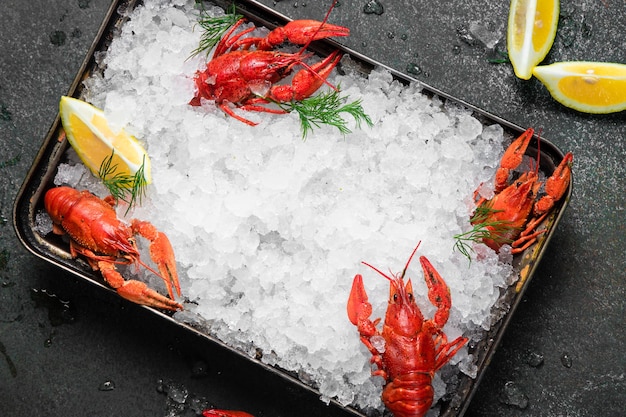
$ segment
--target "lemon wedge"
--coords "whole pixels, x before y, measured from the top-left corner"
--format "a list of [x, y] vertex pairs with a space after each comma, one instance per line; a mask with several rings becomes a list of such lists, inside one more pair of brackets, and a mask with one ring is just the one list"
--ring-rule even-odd
[[135, 138], [122, 129], [118, 132], [113, 132], [102, 110], [95, 107], [84, 101], [69, 97], [63, 96], [60, 101], [60, 115], [63, 127], [69, 142], [83, 162], [97, 177], [101, 166], [105, 158], [112, 158], [110, 166], [116, 166], [116, 173], [133, 176], [143, 167], [143, 172], [145, 183], [151, 183], [151, 177], [150, 160], [145, 149]]
[[535, 67], [532, 74], [545, 85], [554, 99], [566, 106], [581, 112], [590, 113], [611, 113], [626, 110], [626, 64], [599, 62], [560, 62], [549, 65]]
[[543, 60], [548, 53], [555, 39], [558, 24], [559, 10], [559, 0], [512, 0], [510, 6], [507, 33], [507, 44], [508, 54], [516, 76], [522, 79], [527, 80], [531, 78], [533, 68]]

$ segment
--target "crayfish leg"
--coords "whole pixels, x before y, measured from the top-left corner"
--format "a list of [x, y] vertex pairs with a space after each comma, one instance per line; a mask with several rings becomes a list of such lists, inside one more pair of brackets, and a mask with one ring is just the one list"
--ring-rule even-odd
[[434, 370], [435, 372], [445, 365], [466, 343], [468, 340], [468, 338], [460, 336], [452, 342], [443, 344], [438, 348], [437, 352], [437, 356]]
[[253, 122], [243, 117], [236, 114], [228, 104], [224, 103], [220, 103], [219, 106], [225, 113], [234, 118], [250, 126], [256, 126], [258, 123]]

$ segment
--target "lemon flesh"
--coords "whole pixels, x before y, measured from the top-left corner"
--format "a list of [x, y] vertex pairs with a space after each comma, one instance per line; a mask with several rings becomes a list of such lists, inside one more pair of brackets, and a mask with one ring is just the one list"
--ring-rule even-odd
[[122, 129], [118, 132], [114, 132], [109, 125], [103, 111], [84, 101], [69, 97], [63, 96], [60, 101], [60, 115], [63, 127], [69, 142], [85, 165], [97, 176], [104, 160], [113, 156], [110, 166], [116, 166], [115, 174], [134, 176], [143, 164], [143, 172], [146, 183], [151, 183], [151, 177], [150, 160], [144, 148], [135, 138]]
[[550, 65], [534, 67], [533, 75], [545, 85], [554, 99], [566, 106], [581, 112], [590, 113], [611, 113], [626, 110], [626, 64], [595, 62], [575, 62], [560, 62]]
[[517, 77], [526, 80], [531, 78], [533, 68], [541, 62], [548, 53], [555, 39], [558, 24], [559, 0], [512, 0], [510, 7], [507, 34], [507, 47], [510, 61]]

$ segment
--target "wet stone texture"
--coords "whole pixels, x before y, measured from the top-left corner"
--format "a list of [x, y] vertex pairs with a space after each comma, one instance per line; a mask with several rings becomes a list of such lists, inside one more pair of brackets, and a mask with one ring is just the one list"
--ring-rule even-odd
[[[408, 76], [517, 126], [541, 128], [545, 137], [574, 155], [574, 192], [568, 208], [465, 416], [617, 417], [623, 415], [626, 386], [625, 278], [626, 216], [626, 114], [584, 115], [556, 104], [537, 80], [516, 80], [509, 65], [491, 63], [506, 50], [505, 37], [508, 2], [459, 0], [437, 3], [425, 0], [386, 1], [342, 0], [329, 21], [351, 27], [351, 37], [341, 40], [345, 45]], [[0, 399], [4, 416], [31, 416], [35, 409], [45, 414], [71, 416], [102, 415], [147, 416], [201, 408], [205, 404], [245, 410], [260, 415], [343, 415], [325, 406], [314, 396], [302, 397], [277, 383], [259, 387], [252, 382], [259, 376], [239, 374], [230, 362], [192, 336], [95, 286], [75, 278], [26, 252], [12, 230], [12, 202], [57, 112], [59, 97], [68, 91], [111, 2], [107, 0], [5, 0], [0, 15], [0, 251]], [[626, 62], [625, 9], [623, 1], [562, 1], [559, 34], [545, 63], [570, 60]], [[262, 0], [265, 5], [293, 18], [323, 18], [330, 1], [297, 2]], [[31, 297], [36, 288], [70, 303], [73, 322], [52, 326], [49, 309]], [[382, 4], [381, 14], [365, 12], [364, 6]], [[157, 388], [159, 379], [178, 389]]]

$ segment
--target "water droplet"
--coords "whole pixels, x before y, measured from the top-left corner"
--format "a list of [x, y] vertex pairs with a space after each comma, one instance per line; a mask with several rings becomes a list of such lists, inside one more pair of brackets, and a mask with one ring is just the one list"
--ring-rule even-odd
[[157, 386], [156, 388], [157, 392], [162, 393], [167, 393], [167, 385], [164, 381], [163, 379], [158, 379], [157, 382]]
[[45, 289], [33, 289], [31, 291], [31, 299], [35, 301], [36, 307], [46, 307], [48, 310], [48, 316], [51, 326], [58, 326], [62, 324], [72, 324], [75, 320], [74, 309], [72, 304], [68, 301], [61, 300], [57, 295], [49, 292]]
[[413, 75], [417, 75], [415, 76], [422, 74], [422, 70], [417, 64], [413, 63], [409, 63], [407, 66], [406, 70], [409, 74]]
[[67, 37], [66, 32], [59, 30], [56, 31], [52, 32], [49, 37], [50, 41], [53, 45], [58, 46], [64, 45]]
[[115, 389], [115, 384], [113, 381], [109, 380], [107, 380], [100, 384], [100, 385], [98, 388], [99, 391], [111, 391]]
[[365, 41], [363, 41], [361, 45], [363, 46], [361, 47], [367, 47], [368, 45], [369, 44]]
[[89, 8], [89, 6], [90, 0], [78, 0], [78, 4], [80, 9], [84, 9]]
[[455, 55], [459, 55], [461, 51], [461, 49], [460, 45], [456, 44], [452, 46], [452, 53]]
[[192, 411], [197, 415], [202, 415], [203, 411], [213, 407], [212, 405], [206, 398], [193, 396], [187, 401], [188, 407]]
[[366, 14], [371, 14], [382, 15], [384, 12], [384, 8], [382, 4], [377, 0], [369, 0], [365, 5], [362, 11]]
[[388, 39], [394, 39], [395, 37], [395, 33], [391, 31], [387, 32], [387, 35]]
[[500, 396], [500, 401], [504, 404], [516, 407], [523, 410], [528, 407], [528, 398], [522, 390], [512, 381], [505, 382], [505, 384], [502, 392]]
[[561, 362], [563, 366], [567, 368], [571, 368], [572, 366], [572, 359], [567, 352], [564, 352], [561, 356]]
[[408, 35], [406, 34], [402, 34], [400, 38], [404, 41], [408, 39]]
[[528, 356], [526, 361], [528, 365], [535, 368], [540, 366], [544, 363], [544, 359], [543, 355], [534, 352], [530, 352], [529, 351]]
[[184, 385], [180, 384], [175, 384], [173, 383], [169, 385], [168, 394], [168, 398], [175, 403], [180, 404], [184, 404], [189, 394], [187, 389]]
[[207, 363], [201, 360], [197, 360], [199, 361], [194, 362], [192, 366], [192, 377], [195, 378], [199, 378], [207, 376], [208, 372], [208, 367]]

